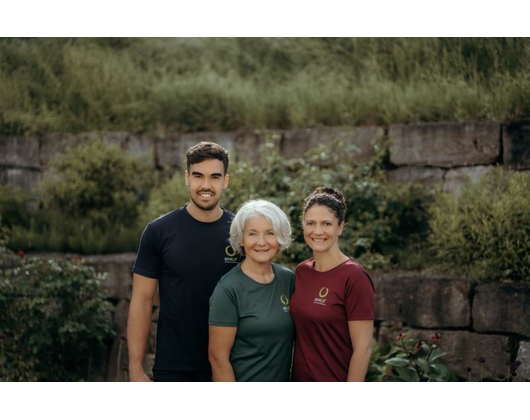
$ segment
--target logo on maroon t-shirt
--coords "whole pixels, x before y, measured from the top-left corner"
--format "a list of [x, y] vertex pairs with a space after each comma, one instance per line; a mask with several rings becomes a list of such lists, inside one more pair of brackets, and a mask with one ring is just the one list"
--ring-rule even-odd
[[316, 304], [323, 306], [326, 306], [326, 301], [328, 300], [324, 298], [329, 294], [329, 289], [326, 287], [324, 287], [320, 289], [318, 298], [315, 298], [313, 303]]

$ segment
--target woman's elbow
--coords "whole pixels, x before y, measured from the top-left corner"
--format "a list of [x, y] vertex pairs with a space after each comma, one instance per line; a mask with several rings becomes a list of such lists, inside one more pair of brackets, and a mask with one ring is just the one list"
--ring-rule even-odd
[[219, 352], [218, 349], [213, 348], [210, 346], [208, 351], [208, 355], [209, 361], [212, 366], [218, 366], [218, 365], [223, 363], [224, 362], [228, 362], [229, 358], [223, 353], [225, 352]]
[[362, 354], [363, 355], [368, 358], [371, 357], [372, 349], [371, 341], [366, 343], [361, 344], [363, 345], [358, 345], [354, 347], [354, 352], [360, 355]]

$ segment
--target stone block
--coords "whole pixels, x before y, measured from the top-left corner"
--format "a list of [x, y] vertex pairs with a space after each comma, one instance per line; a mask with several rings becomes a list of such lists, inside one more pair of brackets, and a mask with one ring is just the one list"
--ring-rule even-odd
[[530, 169], [530, 119], [509, 124], [503, 127], [503, 163], [508, 165], [516, 169]]
[[85, 263], [94, 267], [98, 272], [105, 273], [109, 273], [103, 285], [107, 292], [107, 297], [113, 299], [130, 299], [132, 290], [132, 267], [137, 254], [134, 253], [124, 253], [118, 254], [91, 256], [84, 257]]
[[283, 136], [283, 130], [251, 130], [238, 133], [235, 139], [234, 146], [235, 157], [239, 160], [246, 160], [250, 161], [254, 164], [260, 164], [262, 161], [261, 157], [262, 155], [262, 147], [268, 142], [275, 142], [280, 146]]
[[152, 379], [153, 377], [153, 369], [155, 361], [155, 354], [149, 353], [145, 356], [144, 360], [143, 365], [146, 375]]
[[359, 164], [368, 161], [375, 153], [373, 145], [373, 141], [383, 136], [385, 131], [381, 128], [368, 126], [362, 127], [342, 126], [340, 127], [325, 127], [310, 129], [294, 129], [285, 131], [281, 151], [286, 158], [294, 158], [303, 157], [308, 150], [337, 141], [341, 141], [349, 145], [355, 146], [356, 150], [349, 153], [350, 157]]
[[145, 136], [140, 136], [128, 135], [125, 145], [125, 149], [127, 153], [132, 156], [140, 158], [146, 163], [153, 166], [155, 165], [155, 139], [151, 137]]
[[31, 168], [0, 168], [0, 185], [7, 185], [11, 187], [21, 188], [29, 191], [35, 188], [38, 184], [41, 179], [43, 174], [40, 170]]
[[521, 364], [517, 371], [517, 375], [515, 379], [517, 381], [530, 381], [530, 341], [522, 341], [519, 343], [519, 347], [516, 360], [520, 361]]
[[487, 122], [470, 122], [466, 123], [449, 122], [412, 125], [391, 125], [389, 131], [389, 137], [392, 142], [390, 153], [390, 162], [396, 166], [409, 165], [447, 167], [481, 165], [490, 164], [498, 161], [500, 156], [500, 138], [501, 126], [495, 123]]
[[387, 171], [387, 177], [390, 182], [396, 182], [419, 183], [425, 186], [428, 192], [434, 192], [435, 188], [438, 186], [442, 187], [446, 170], [441, 168], [410, 166], [401, 167]]
[[470, 308], [468, 299], [469, 285], [467, 281], [462, 279], [449, 278], [441, 276], [429, 276], [416, 272], [396, 272], [388, 273], [374, 272], [371, 276], [374, 281], [376, 292], [375, 296], [376, 302], [376, 320], [398, 320], [411, 325], [431, 328], [446, 326], [469, 326], [469, 321]]
[[452, 194], [459, 194], [468, 182], [479, 182], [483, 177], [493, 173], [495, 169], [495, 167], [491, 165], [487, 166], [482, 166], [464, 167], [452, 169], [449, 169], [445, 175], [442, 191]]
[[119, 335], [126, 334], [127, 330], [128, 315], [129, 307], [129, 301], [125, 300], [126, 299], [122, 299], [118, 301], [116, 307], [115, 305], [115, 310], [113, 316], [113, 322], [116, 328], [116, 333]]
[[179, 135], [178, 134], [174, 134], [161, 138], [157, 138], [155, 144], [155, 157], [156, 165], [166, 167], [172, 167], [185, 168], [185, 155], [182, 154]]
[[526, 286], [505, 285], [494, 283], [478, 285], [475, 290], [472, 313], [473, 319], [473, 327], [476, 331], [485, 332], [497, 332], [518, 334], [523, 336], [530, 337], [530, 287]]
[[39, 155], [39, 138], [31, 136], [27, 137], [19, 136], [0, 136], [0, 165], [24, 168], [40, 168]]
[[96, 140], [102, 138], [100, 134], [96, 133], [64, 134], [66, 133], [55, 133], [53, 134], [47, 134], [40, 139], [40, 147], [39, 156], [40, 164], [44, 167], [49, 167], [53, 160], [66, 152], [69, 148], [78, 146], [86, 142]]

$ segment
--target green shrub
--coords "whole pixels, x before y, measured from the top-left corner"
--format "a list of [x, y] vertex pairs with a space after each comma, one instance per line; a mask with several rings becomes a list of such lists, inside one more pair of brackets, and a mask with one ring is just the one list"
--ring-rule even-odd
[[113, 336], [110, 317], [112, 306], [105, 299], [105, 294], [101, 283], [103, 276], [95, 273], [94, 269], [77, 262], [28, 259], [18, 268], [0, 271], [0, 331], [3, 335], [3, 353], [1, 362], [3, 373], [8, 381], [76, 381], [91, 379], [107, 362], [107, 343]]
[[72, 252], [84, 254], [102, 254], [122, 252], [132, 252], [137, 250], [139, 238], [144, 227], [136, 221], [129, 226], [117, 225], [109, 225], [105, 227], [98, 226], [87, 220], [68, 218], [61, 213], [53, 211], [41, 211], [31, 213], [28, 226], [13, 225], [10, 230], [9, 248], [15, 251], [20, 250], [27, 251]]
[[68, 149], [66, 153], [53, 162], [52, 171], [46, 174], [37, 189], [41, 202], [38, 209], [27, 207], [28, 195], [25, 191], [4, 186], [0, 187], [0, 212], [6, 225], [10, 230], [9, 248], [14, 250], [35, 251], [78, 252], [83, 254], [120, 252], [136, 250], [143, 225], [139, 221], [140, 207], [144, 205], [156, 178], [154, 169], [137, 158], [129, 157], [117, 145], [107, 145], [101, 141], [95, 141]]
[[10, 231], [8, 227], [7, 228], [3, 222], [2, 215], [0, 212], [0, 252], [6, 248], [9, 241]]
[[140, 223], [143, 227], [149, 221], [157, 218], [162, 215], [182, 206], [189, 202], [189, 193], [185, 183], [183, 172], [177, 171], [170, 179], [153, 189], [147, 202], [143, 205], [140, 211]]
[[112, 225], [108, 224], [95, 223], [91, 220], [82, 218], [76, 219], [55, 209], [40, 209], [30, 208], [27, 203], [28, 193], [22, 190], [14, 189], [4, 185], [0, 189], [0, 215], [4, 234], [3, 241], [5, 246], [14, 251], [26, 251], [75, 252], [86, 254], [96, 254], [135, 251], [144, 225], [134, 220], [128, 227], [118, 223]]
[[[347, 226], [341, 238], [341, 246], [344, 252], [358, 259], [368, 269], [385, 267], [396, 262], [397, 251], [408, 245], [413, 234], [424, 235], [426, 214], [422, 199], [422, 192], [418, 187], [389, 184], [386, 180], [383, 169], [387, 151], [385, 144], [376, 145], [377, 153], [374, 159], [364, 164], [357, 164], [347, 154], [356, 147], [340, 142], [319, 147], [300, 159], [289, 160], [283, 157], [275, 143], [276, 139], [272, 136], [269, 142], [262, 147], [262, 164], [256, 165], [243, 161], [231, 163], [229, 187], [223, 193], [222, 206], [235, 212], [247, 200], [261, 198], [272, 201], [285, 211], [292, 224], [293, 245], [279, 256], [279, 261], [292, 266], [310, 257], [311, 251], [304, 242], [301, 220], [304, 197], [318, 186], [327, 185], [340, 189], [345, 195], [348, 206]], [[146, 214], [153, 218], [184, 204], [188, 198], [182, 176], [178, 173], [174, 178], [152, 193]]]
[[311, 256], [311, 252], [304, 242], [301, 220], [304, 198], [318, 186], [327, 185], [341, 190], [346, 198], [348, 208], [347, 212], [346, 227], [341, 238], [341, 248], [343, 252], [356, 258], [368, 269], [388, 267], [394, 261], [395, 251], [405, 246], [412, 234], [422, 232], [422, 227], [425, 223], [426, 213], [422, 203], [422, 192], [415, 187], [392, 185], [387, 182], [382, 168], [386, 154], [386, 147], [376, 144], [377, 154], [371, 161], [360, 165], [349, 157], [349, 152], [354, 151], [355, 147], [341, 142], [335, 142], [327, 146], [321, 146], [308, 153], [303, 159], [287, 160], [280, 155], [279, 151], [269, 144], [263, 154], [264, 164], [257, 166], [248, 164], [237, 169], [232, 178], [238, 181], [236, 185], [232, 184], [228, 189], [226, 205], [234, 209], [247, 199], [260, 197], [273, 201], [283, 209], [291, 220], [294, 244], [280, 257], [287, 263], [296, 264]]
[[30, 217], [30, 212], [27, 205], [29, 198], [29, 193], [23, 189], [11, 187], [7, 185], [0, 185], [0, 215], [2, 218], [6, 227], [10, 227], [15, 225], [22, 226], [28, 226]]
[[440, 350], [437, 344], [441, 338], [440, 333], [432, 334], [430, 344], [403, 333], [397, 336], [395, 341], [382, 351], [375, 340], [372, 341], [372, 353], [366, 377], [366, 382], [380, 382], [384, 381], [395, 382], [439, 382], [456, 381], [457, 377], [440, 361], [447, 353]]
[[472, 278], [485, 280], [490, 279], [520, 281], [530, 281], [530, 206], [530, 173], [513, 173], [498, 167], [494, 174], [485, 178], [479, 183], [470, 183], [465, 187], [460, 196], [456, 197], [439, 192], [431, 209], [430, 225], [432, 230], [429, 239], [436, 262], [447, 270], [464, 274], [469, 274]]
[[119, 225], [126, 226], [137, 220], [139, 204], [146, 199], [148, 193], [154, 182], [154, 170], [150, 165], [143, 163], [140, 159], [129, 156], [116, 145], [107, 145], [102, 141], [93, 141], [79, 146], [70, 148], [52, 163], [52, 171], [46, 174], [39, 186], [39, 190], [43, 196], [44, 209], [55, 209], [65, 216], [80, 220], [85, 219], [99, 226]]

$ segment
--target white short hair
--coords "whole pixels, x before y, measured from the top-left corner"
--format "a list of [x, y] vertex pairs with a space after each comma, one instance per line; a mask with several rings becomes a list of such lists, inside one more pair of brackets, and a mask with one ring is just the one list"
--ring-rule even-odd
[[274, 233], [280, 246], [280, 252], [289, 247], [291, 243], [291, 226], [288, 218], [284, 212], [276, 205], [268, 201], [259, 199], [261, 200], [252, 200], [245, 203], [238, 210], [232, 222], [230, 230], [230, 244], [235, 251], [242, 254], [242, 249], [241, 244], [243, 240], [243, 234], [246, 222], [251, 218], [257, 216], [263, 216], [269, 220], [272, 224]]

